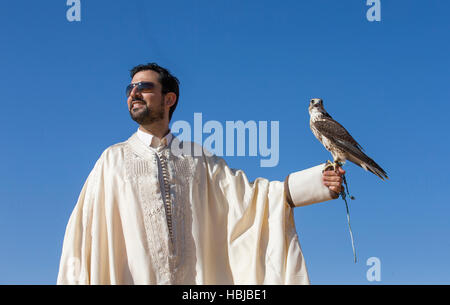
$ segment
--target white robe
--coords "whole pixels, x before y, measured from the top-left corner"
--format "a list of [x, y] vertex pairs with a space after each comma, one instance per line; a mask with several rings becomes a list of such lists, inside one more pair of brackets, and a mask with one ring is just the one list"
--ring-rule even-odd
[[[85, 183], [67, 226], [63, 246], [57, 283], [62, 284], [309, 284], [309, 278], [295, 228], [292, 209], [287, 203], [284, 183], [260, 178], [250, 183], [243, 171], [230, 169], [222, 158], [205, 154], [196, 157], [188, 154], [176, 155], [168, 147], [155, 149], [145, 146], [135, 134], [126, 141], [107, 148], [96, 163]], [[307, 170], [291, 174], [288, 181], [289, 189], [295, 206], [299, 206], [332, 199], [329, 191], [321, 182], [321, 165]], [[172, 234], [169, 233], [165, 204], [158, 175], [158, 163], [162, 158], [167, 161], [166, 180], [171, 206]], [[172, 143], [185, 148], [189, 145], [199, 148], [197, 144], [180, 142], [175, 137]]]

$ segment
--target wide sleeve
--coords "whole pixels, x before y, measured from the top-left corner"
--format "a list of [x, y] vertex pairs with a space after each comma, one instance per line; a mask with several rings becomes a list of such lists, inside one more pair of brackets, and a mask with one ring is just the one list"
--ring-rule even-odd
[[102, 195], [101, 193], [102, 189], [101, 184], [102, 159], [100, 158], [96, 163], [93, 169], [90, 173], [81, 191], [76, 204], [67, 224], [63, 242], [63, 245], [58, 275], [57, 284], [91, 284], [91, 273], [92, 233], [93, 212], [95, 204], [101, 199]]
[[[284, 182], [278, 181], [272, 181], [262, 178], [258, 178], [251, 182], [242, 170], [231, 169], [222, 158], [213, 156], [206, 158], [209, 180], [208, 191], [214, 194], [214, 199], [208, 204], [219, 204], [226, 207], [226, 226], [228, 257], [234, 284], [309, 284], [306, 266], [298, 240], [293, 217], [293, 211], [286, 201]], [[217, 219], [216, 224], [224, 223]]]
[[298, 207], [326, 201], [337, 198], [337, 193], [333, 192], [326, 186], [322, 183], [322, 171], [324, 167], [324, 163], [314, 167], [292, 173], [286, 178], [285, 183], [287, 199], [288, 203], [293, 207]]

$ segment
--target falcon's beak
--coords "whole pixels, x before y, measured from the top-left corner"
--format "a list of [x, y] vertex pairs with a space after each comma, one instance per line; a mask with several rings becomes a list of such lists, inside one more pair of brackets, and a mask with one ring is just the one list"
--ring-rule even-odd
[[312, 106], [314, 107], [318, 106], [322, 104], [322, 100], [320, 99], [311, 99]]

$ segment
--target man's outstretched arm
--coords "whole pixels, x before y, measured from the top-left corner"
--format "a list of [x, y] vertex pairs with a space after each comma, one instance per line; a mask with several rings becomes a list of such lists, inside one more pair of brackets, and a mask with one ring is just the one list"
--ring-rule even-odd
[[338, 198], [342, 188], [342, 176], [345, 172], [340, 166], [335, 173], [335, 171], [327, 171], [323, 172], [324, 164], [322, 164], [305, 170], [292, 173], [285, 179], [285, 191], [288, 204], [292, 207], [306, 206], [307, 205], [326, 201]]

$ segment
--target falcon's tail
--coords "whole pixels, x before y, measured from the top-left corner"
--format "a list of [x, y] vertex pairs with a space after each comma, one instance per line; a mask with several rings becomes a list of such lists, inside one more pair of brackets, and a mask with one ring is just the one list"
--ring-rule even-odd
[[350, 161], [363, 168], [367, 171], [369, 171], [381, 178], [382, 180], [387, 179], [389, 179], [386, 173], [376, 162], [366, 155], [364, 153], [364, 157], [360, 159], [354, 156], [350, 156], [348, 159]]
[[388, 178], [386, 173], [376, 162], [366, 155], [363, 151], [353, 144], [340, 140], [336, 141], [337, 146], [346, 151], [346, 159], [365, 169], [367, 171], [369, 171], [381, 178], [383, 180]]

